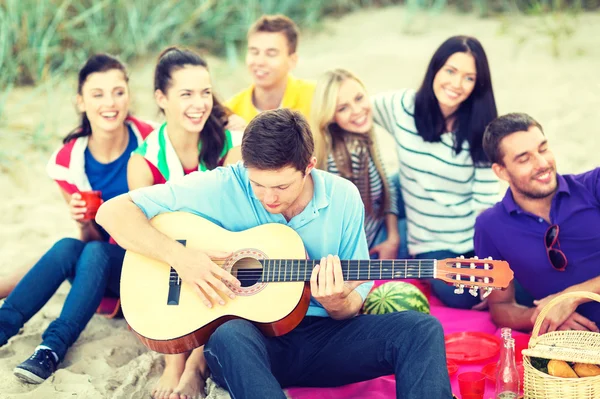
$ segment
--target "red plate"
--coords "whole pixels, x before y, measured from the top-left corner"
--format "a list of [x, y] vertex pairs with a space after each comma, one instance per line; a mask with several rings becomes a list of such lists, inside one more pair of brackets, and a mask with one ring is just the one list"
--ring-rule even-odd
[[501, 346], [501, 339], [491, 334], [480, 332], [460, 332], [445, 335], [445, 342], [447, 358], [448, 359], [460, 364], [471, 363], [476, 363], [490, 359], [498, 354]]
[[455, 362], [451, 360], [447, 360], [447, 366], [448, 372], [450, 376], [454, 374], [458, 371], [459, 367]]
[[[496, 379], [497, 363], [493, 362], [495, 363], [490, 363], [483, 367], [481, 371], [487, 378], [489, 380], [493, 383], [495, 383]], [[522, 386], [524, 379], [524, 367], [522, 362], [516, 363], [516, 364], [521, 384]]]

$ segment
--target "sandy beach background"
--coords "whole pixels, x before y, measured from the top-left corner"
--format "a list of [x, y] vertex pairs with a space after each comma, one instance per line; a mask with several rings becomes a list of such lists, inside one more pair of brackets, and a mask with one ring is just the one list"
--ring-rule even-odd
[[[600, 13], [580, 14], [575, 35], [558, 47], [562, 55], [555, 59], [550, 50], [551, 38], [535, 31], [541, 21], [532, 17], [510, 23], [506, 29], [499, 19], [484, 19], [446, 12], [439, 16], [417, 15], [408, 33], [402, 27], [406, 12], [401, 6], [382, 9], [361, 11], [336, 20], [328, 20], [320, 32], [303, 34], [299, 47], [300, 61], [294, 75], [315, 80], [324, 69], [340, 66], [350, 69], [363, 79], [371, 93], [419, 86], [432, 53], [448, 36], [459, 34], [472, 34], [481, 41], [489, 57], [499, 113], [521, 111], [529, 113], [543, 125], [557, 159], [559, 173], [575, 173], [584, 171], [600, 165]], [[61, 77], [62, 82], [51, 91], [29, 88], [14, 90], [9, 97], [4, 124], [0, 126], [0, 150], [9, 159], [0, 164], [0, 279], [14, 268], [33, 262], [57, 240], [78, 233], [56, 185], [45, 174], [45, 162], [66, 133], [77, 124], [74, 103], [76, 79], [75, 74]], [[39, 386], [22, 384], [12, 374], [12, 368], [30, 355], [50, 321], [58, 316], [69, 286], [65, 283], [53, 298], [8, 345], [0, 349], [0, 399], [55, 398], [146, 398], [164, 368], [161, 356], [149, 351], [128, 332], [124, 320], [109, 320], [95, 316], [52, 378]], [[142, 118], [160, 120], [152, 93], [152, 76], [155, 58], [147, 58], [130, 66], [133, 113]], [[234, 67], [223, 60], [208, 57], [216, 92], [225, 99], [250, 83], [242, 62]], [[37, 148], [31, 148], [33, 136], [39, 138]], [[527, 40], [520, 46], [518, 37], [526, 34]], [[35, 133], [41, 122], [44, 128]]]

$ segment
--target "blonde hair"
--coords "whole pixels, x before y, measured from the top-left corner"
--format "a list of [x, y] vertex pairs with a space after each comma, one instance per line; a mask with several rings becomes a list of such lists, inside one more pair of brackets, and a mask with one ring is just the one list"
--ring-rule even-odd
[[[311, 107], [310, 122], [315, 144], [315, 156], [317, 159], [317, 168], [327, 171], [327, 165], [329, 154], [331, 154], [333, 149], [332, 126], [337, 126], [335, 119], [336, 107], [338, 94], [344, 81], [351, 79], [357, 82], [366, 90], [364, 83], [356, 76], [348, 70], [337, 68], [325, 72], [317, 82], [315, 91]], [[375, 134], [375, 124], [371, 128], [366, 134], [370, 140], [370, 151], [371, 157], [383, 182], [385, 199], [383, 208], [387, 208], [389, 204], [389, 186], [385, 171], [383, 167], [377, 146]], [[351, 173], [351, 171], [339, 171], [343, 174]]]

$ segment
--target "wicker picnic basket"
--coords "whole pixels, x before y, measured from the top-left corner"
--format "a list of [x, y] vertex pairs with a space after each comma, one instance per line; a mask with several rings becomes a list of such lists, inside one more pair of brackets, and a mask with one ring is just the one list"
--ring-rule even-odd
[[586, 298], [600, 302], [600, 295], [594, 293], [580, 291], [561, 295], [553, 299], [541, 311], [535, 323], [530, 341], [527, 349], [523, 350], [524, 380], [524, 399], [600, 399], [600, 376], [580, 378], [563, 378], [552, 376], [538, 370], [532, 366], [531, 357], [561, 360], [571, 362], [595, 364], [600, 365], [600, 334], [587, 331], [557, 331], [538, 335], [543, 320], [552, 307], [564, 300], [570, 298]]

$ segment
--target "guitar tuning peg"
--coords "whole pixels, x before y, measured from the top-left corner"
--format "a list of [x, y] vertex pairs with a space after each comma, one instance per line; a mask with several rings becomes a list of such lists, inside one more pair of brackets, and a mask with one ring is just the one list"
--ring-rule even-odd
[[462, 284], [460, 284], [456, 287], [458, 288], [455, 288], [454, 293], [457, 294], [463, 294], [464, 292], [464, 285]]
[[471, 262], [470, 264], [470, 268], [473, 269], [477, 268], [476, 267], [475, 263]]
[[469, 289], [469, 292], [472, 296], [477, 297], [478, 295], [478, 288], [480, 287], [476, 286], [474, 286]]
[[492, 287], [486, 287], [482, 296], [483, 299], [487, 298], [491, 293], [492, 293], [493, 289]]
[[477, 255], [475, 255], [475, 257], [474, 255], [472, 259], [478, 260], [479, 259]]
[[490, 256], [485, 259], [492, 260], [494, 259]]
[[464, 255], [460, 255], [459, 258], [460, 259], [465, 259]]
[[484, 270], [490, 270], [490, 267], [488, 263], [484, 263]]

